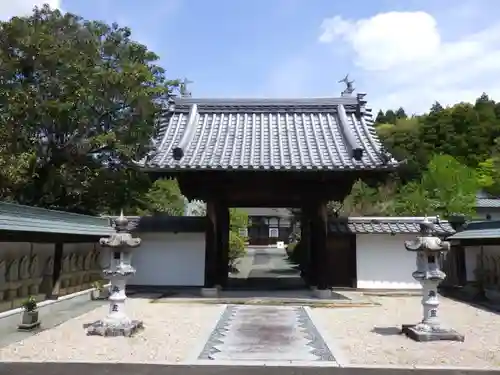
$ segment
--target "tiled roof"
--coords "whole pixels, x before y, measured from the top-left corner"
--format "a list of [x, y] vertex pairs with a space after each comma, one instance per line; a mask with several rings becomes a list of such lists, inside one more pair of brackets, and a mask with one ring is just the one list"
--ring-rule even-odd
[[476, 207], [479, 208], [500, 208], [500, 199], [498, 198], [477, 198], [476, 201]]
[[52, 234], [64, 234], [90, 236], [108, 236], [115, 232], [106, 218], [64, 212], [3, 202], [0, 202], [0, 231], [17, 232], [30, 232]]
[[366, 108], [365, 94], [337, 98], [287, 100], [221, 99], [207, 99], [179, 98], [174, 101], [173, 107], [163, 119], [160, 129], [156, 153], [148, 163], [148, 167], [166, 170], [192, 169], [287, 170], [324, 170], [391, 169], [397, 166], [397, 162], [383, 150], [374, 128], [370, 110]]
[[448, 238], [450, 240], [467, 240], [496, 239], [500, 238], [500, 220], [489, 220], [487, 221], [481, 221], [469, 222], [464, 226], [464, 230], [453, 235]]
[[[345, 233], [368, 234], [418, 234], [420, 231], [420, 224], [424, 218], [420, 217], [351, 217], [347, 218], [330, 219], [329, 223], [329, 231], [332, 233]], [[437, 223], [435, 220], [435, 233], [439, 235], [448, 235], [456, 232], [448, 221], [439, 220]]]
[[267, 208], [251, 207], [249, 208], [242, 208], [240, 209], [244, 211], [250, 216], [258, 217], [258, 216], [281, 217], [289, 217], [293, 216], [290, 210], [285, 208]]
[[500, 208], [500, 198], [492, 195], [487, 192], [483, 190], [479, 190], [476, 195], [476, 208]]

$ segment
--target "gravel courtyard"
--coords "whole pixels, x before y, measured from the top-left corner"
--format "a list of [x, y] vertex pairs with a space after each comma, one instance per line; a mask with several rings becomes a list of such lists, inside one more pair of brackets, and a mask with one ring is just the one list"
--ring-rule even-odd
[[[344, 360], [352, 364], [385, 365], [454, 366], [488, 368], [500, 366], [500, 315], [475, 308], [465, 304], [442, 298], [440, 315], [447, 324], [466, 336], [465, 342], [440, 342], [420, 343], [414, 342], [398, 333], [402, 324], [417, 322], [420, 318], [420, 297], [371, 297], [382, 306], [343, 308], [310, 308], [310, 314], [324, 338], [332, 339], [336, 347], [331, 348], [335, 356], [337, 348]], [[86, 336], [83, 325], [104, 317], [109, 309], [103, 306], [60, 325], [0, 349], [0, 361], [61, 361], [154, 363], [177, 362], [195, 359], [224, 309], [225, 305], [157, 303], [150, 303], [148, 299], [131, 298], [126, 302], [130, 317], [144, 320], [146, 329], [131, 338], [105, 338], [97, 336]]]
[[318, 322], [320, 327], [324, 329], [323, 334], [327, 334], [336, 341], [346, 360], [353, 364], [382, 365], [404, 365], [478, 367], [483, 368], [500, 366], [500, 315], [475, 308], [465, 304], [441, 297], [440, 316], [446, 325], [465, 335], [465, 342], [437, 342], [417, 343], [398, 333], [402, 324], [417, 323], [421, 317], [420, 297], [381, 297], [372, 299], [382, 304], [380, 307], [334, 309], [316, 308], [311, 310], [312, 319]]
[[225, 306], [221, 305], [192, 305], [150, 303], [148, 299], [130, 298], [127, 302], [127, 311], [130, 317], [143, 320], [145, 325], [145, 330], [130, 338], [119, 337], [109, 338], [94, 336], [86, 336], [83, 325], [103, 318], [108, 312], [108, 306], [103, 306], [64, 323], [55, 328], [44, 331], [27, 339], [0, 349], [0, 361], [7, 361], [50, 361], [111, 362], [150, 363], [180, 362], [192, 356], [194, 351], [202, 349], [199, 343], [207, 338], [214, 327]]

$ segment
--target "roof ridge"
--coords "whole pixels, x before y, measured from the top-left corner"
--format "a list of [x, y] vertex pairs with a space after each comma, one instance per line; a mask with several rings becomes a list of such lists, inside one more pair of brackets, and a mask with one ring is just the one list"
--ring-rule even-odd
[[269, 105], [296, 105], [298, 104], [315, 106], [320, 105], [331, 105], [348, 104], [357, 105], [359, 100], [355, 97], [318, 97], [314, 98], [176, 98], [174, 101], [176, 105], [189, 105], [193, 104], [204, 105], [229, 105], [227, 106], [236, 105], [260, 105], [264, 106]]
[[[414, 223], [422, 221], [426, 218], [417, 216], [413, 217], [398, 217], [370, 216], [350, 216], [348, 217], [340, 217], [338, 221], [346, 220], [350, 221], [367, 222], [391, 222], [410, 223]], [[426, 217], [430, 220], [436, 223], [448, 223], [448, 220], [439, 219], [439, 221], [437, 217]]]

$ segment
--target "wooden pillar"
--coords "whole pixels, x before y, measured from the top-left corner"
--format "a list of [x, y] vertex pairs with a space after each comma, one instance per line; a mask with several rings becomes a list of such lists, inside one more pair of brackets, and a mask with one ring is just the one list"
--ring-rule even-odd
[[222, 202], [218, 202], [216, 209], [217, 217], [216, 221], [217, 233], [217, 284], [225, 288], [227, 285], [229, 269], [229, 242], [230, 220], [229, 207]]
[[301, 271], [306, 282], [309, 286], [316, 286], [315, 264], [314, 253], [312, 245], [311, 220], [312, 211], [311, 210], [311, 205], [305, 203], [301, 208], [301, 218], [300, 222], [301, 228], [301, 238], [300, 243], [302, 248], [301, 250], [303, 253], [303, 262]]
[[312, 248], [313, 272], [318, 290], [324, 290], [329, 288], [329, 264], [327, 244], [328, 225], [327, 218], [327, 201], [319, 201], [314, 204], [314, 208], [311, 213], [311, 236]]
[[52, 278], [52, 289], [48, 298], [53, 299], [57, 299], [59, 295], [60, 287], [60, 280], [62, 269], [63, 247], [63, 243], [56, 243], [54, 247], [53, 267]]
[[214, 288], [217, 283], [217, 242], [216, 213], [216, 204], [212, 201], [206, 201], [206, 216], [207, 224], [205, 236], [205, 264], [204, 287], [207, 288]]
[[467, 282], [466, 265], [465, 250], [463, 246], [458, 246], [454, 249], [452, 246], [452, 251], [455, 251], [456, 262], [458, 281], [459, 285], [462, 286], [466, 285]]

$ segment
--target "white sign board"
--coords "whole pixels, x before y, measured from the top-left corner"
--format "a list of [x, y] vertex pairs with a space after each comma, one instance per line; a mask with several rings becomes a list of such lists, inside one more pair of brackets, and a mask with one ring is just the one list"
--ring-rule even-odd
[[277, 248], [280, 249], [284, 249], [285, 247], [285, 245], [283, 241], [277, 241]]
[[239, 235], [242, 237], [248, 237], [248, 229], [246, 228], [240, 228], [239, 231]]
[[278, 238], [279, 236], [279, 229], [277, 228], [269, 228], [269, 237], [272, 238]]

